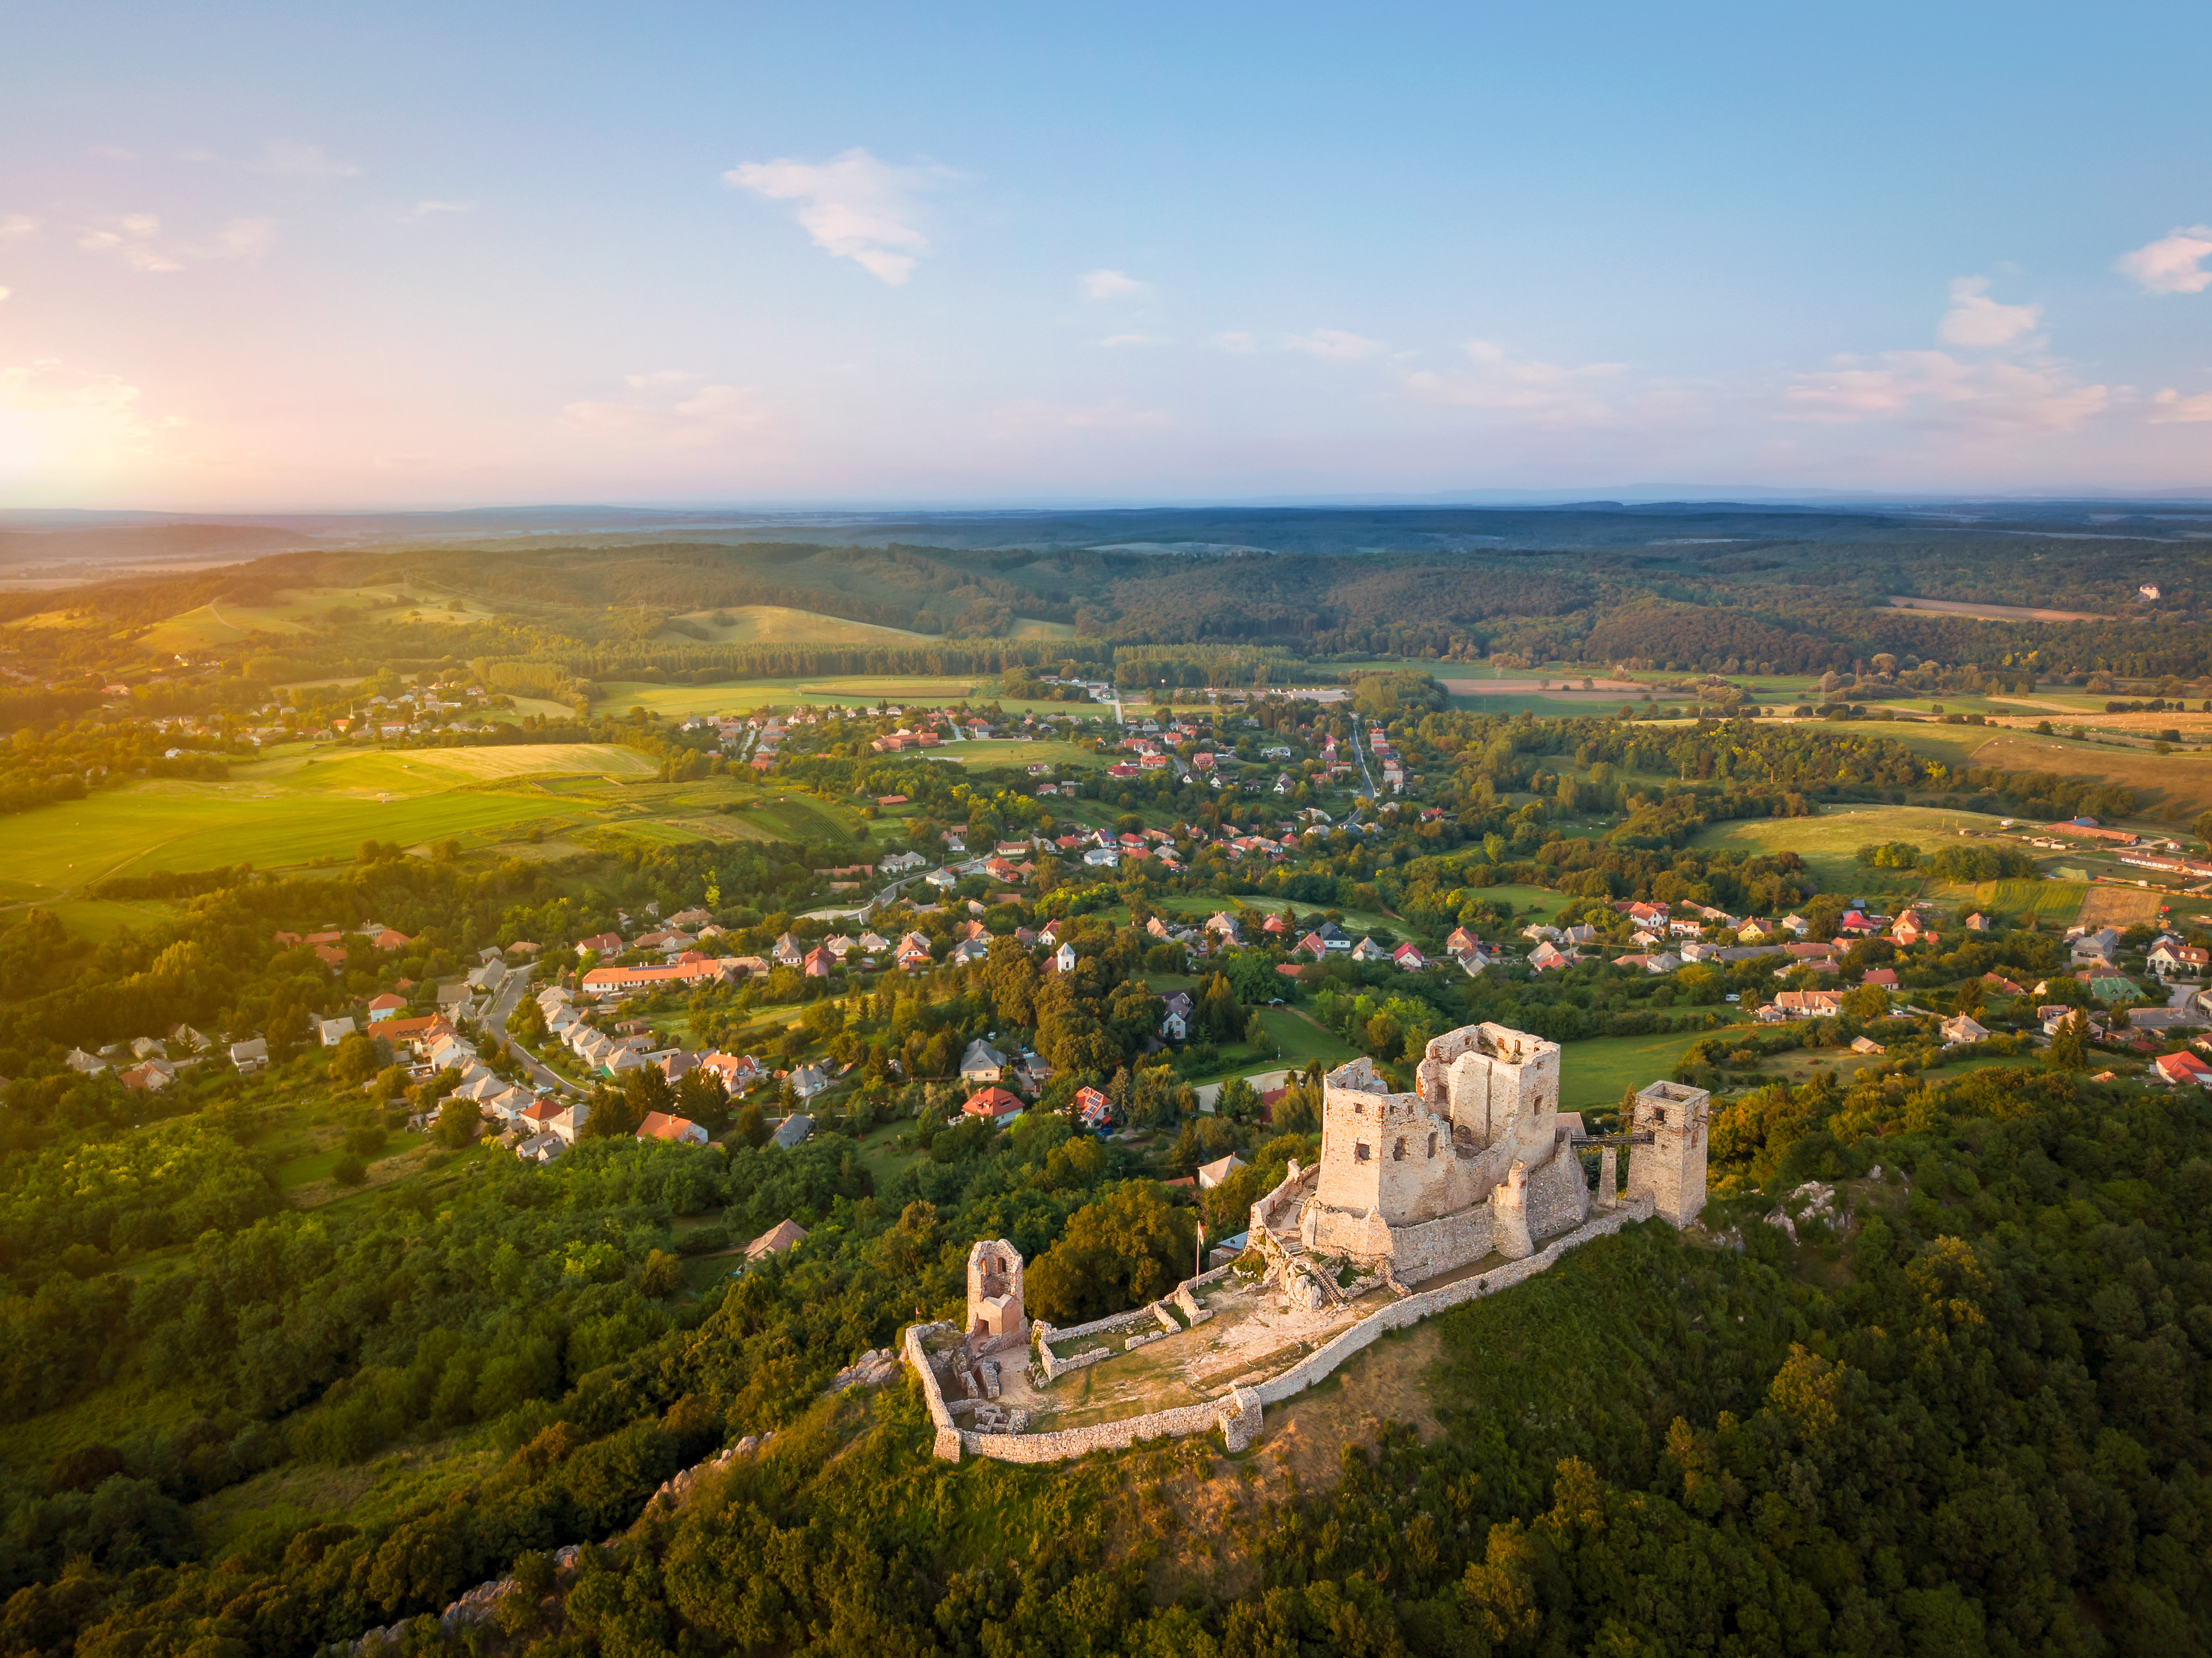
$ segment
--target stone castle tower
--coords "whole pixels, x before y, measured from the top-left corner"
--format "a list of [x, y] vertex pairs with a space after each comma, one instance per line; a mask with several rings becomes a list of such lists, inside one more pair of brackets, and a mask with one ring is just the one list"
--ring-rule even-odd
[[1023, 1299], [1024, 1264], [1018, 1253], [1010, 1241], [980, 1241], [972, 1247], [967, 1265], [967, 1346], [973, 1355], [1027, 1345], [1030, 1331]]
[[1636, 1094], [1630, 1130], [1652, 1134], [1652, 1143], [1631, 1147], [1626, 1196], [1631, 1199], [1649, 1194], [1654, 1200], [1656, 1215], [1682, 1229], [1695, 1223], [1705, 1202], [1708, 1124], [1711, 1097], [1706, 1090], [1659, 1080]]

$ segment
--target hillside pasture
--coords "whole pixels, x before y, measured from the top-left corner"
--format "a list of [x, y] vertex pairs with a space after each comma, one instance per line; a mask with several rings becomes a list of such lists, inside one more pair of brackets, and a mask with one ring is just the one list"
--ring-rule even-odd
[[2143, 749], [2108, 745], [2009, 731], [1990, 738], [1973, 753], [1972, 764], [2016, 771], [2051, 772], [2125, 786], [2136, 793], [2138, 817], [2184, 824], [2212, 806], [2212, 755], [2179, 752], [2160, 756]]
[[1736, 820], [1711, 825], [1697, 836], [1693, 844], [1729, 847], [1768, 854], [1795, 851], [1813, 869], [1824, 891], [1847, 893], [1894, 872], [1864, 870], [1855, 862], [1856, 848], [1869, 842], [1910, 841], [1929, 852], [1964, 830], [1998, 833], [2000, 819], [1985, 814], [1917, 807], [1864, 805], [1826, 808], [1813, 817]]
[[10, 819], [11, 859], [0, 878], [0, 902], [71, 901], [64, 918], [94, 937], [131, 923], [133, 908], [75, 898], [82, 887], [112, 873], [203, 869], [246, 862], [267, 870], [349, 858], [371, 838], [415, 849], [452, 838], [471, 851], [519, 843], [531, 829], [549, 837], [659, 819], [653, 839], [823, 839], [843, 832], [835, 808], [774, 801], [752, 802], [744, 815], [712, 815], [711, 807], [749, 797], [727, 779], [662, 785], [648, 756], [611, 744], [550, 744], [498, 749], [301, 752], [239, 767], [227, 783], [154, 780], [19, 814]]
[[818, 612], [779, 605], [755, 604], [691, 612], [677, 618], [686, 629], [664, 629], [661, 637], [673, 643], [698, 637], [688, 629], [695, 629], [714, 644], [908, 645], [931, 637], [909, 630], [861, 622]]
[[334, 610], [354, 613], [344, 620], [352, 625], [386, 623], [462, 624], [489, 619], [497, 613], [482, 602], [403, 586], [388, 586], [291, 588], [276, 591], [267, 604], [249, 604], [227, 599], [214, 601], [152, 625], [139, 641], [155, 648], [181, 653], [232, 645], [255, 635], [282, 636], [312, 632], [330, 624]]

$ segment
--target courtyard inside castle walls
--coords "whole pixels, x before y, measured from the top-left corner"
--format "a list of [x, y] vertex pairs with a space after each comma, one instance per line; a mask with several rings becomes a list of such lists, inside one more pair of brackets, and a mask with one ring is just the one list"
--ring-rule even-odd
[[[939, 1425], [937, 1453], [1042, 1461], [1155, 1436], [1219, 1430], [1235, 1449], [1257, 1432], [1261, 1408], [1310, 1385], [1381, 1334], [1480, 1295], [1504, 1291], [1581, 1242], [1646, 1218], [1692, 1225], [1704, 1201], [1708, 1099], [1701, 1090], [1656, 1081], [1639, 1093], [1619, 1136], [1587, 1136], [1578, 1114], [1559, 1111], [1559, 1046], [1498, 1025], [1474, 1025], [1434, 1038], [1416, 1068], [1414, 1090], [1398, 1095], [1364, 1059], [1341, 1066], [1325, 1079], [1322, 1157], [1254, 1204], [1245, 1253], [1143, 1308], [1070, 1329], [1028, 1320], [1022, 1304], [1022, 1261], [1005, 1241], [979, 1241], [971, 1257], [966, 1323], [914, 1326], [904, 1345]], [[1599, 1151], [1595, 1190], [1583, 1157]]]

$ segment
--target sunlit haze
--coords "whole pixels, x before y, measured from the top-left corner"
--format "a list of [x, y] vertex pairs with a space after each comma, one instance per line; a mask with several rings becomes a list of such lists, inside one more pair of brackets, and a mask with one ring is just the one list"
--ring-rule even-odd
[[2157, 491], [2212, 484], [2212, 187], [2201, 86], [2212, 20], [2202, 8], [1626, 6], [11, 6], [0, 64], [0, 506], [238, 509], [521, 503], [938, 503], [1427, 497], [1493, 490]]

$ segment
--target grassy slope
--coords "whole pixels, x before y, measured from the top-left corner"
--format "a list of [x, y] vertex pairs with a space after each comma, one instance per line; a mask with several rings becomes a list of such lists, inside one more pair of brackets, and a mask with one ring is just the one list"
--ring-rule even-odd
[[1860, 805], [1825, 810], [1814, 817], [1747, 819], [1714, 824], [1697, 836], [1695, 843], [1772, 853], [1787, 850], [1799, 853], [1819, 878], [1823, 890], [1845, 892], [1864, 884], [1866, 877], [1853, 860], [1856, 847], [1873, 841], [1910, 841], [1930, 849], [1964, 828], [1996, 831], [2000, 820], [1988, 815], [1908, 806]]
[[[45, 899], [114, 871], [190, 870], [246, 861], [267, 869], [349, 854], [370, 838], [412, 846], [449, 837], [476, 844], [498, 842], [532, 825], [552, 832], [588, 826], [610, 813], [693, 811], [738, 795], [732, 784], [665, 786], [651, 781], [652, 762], [634, 751], [606, 745], [575, 744], [525, 750], [298, 752], [238, 768], [229, 782], [149, 781], [20, 814], [10, 821], [10, 857], [0, 897]], [[85, 917], [88, 926], [112, 930], [131, 918], [104, 910]]]
[[1562, 1048], [1560, 1107], [1566, 1110], [1587, 1110], [1616, 1105], [1625, 1091], [1640, 1089], [1654, 1080], [1669, 1078], [1682, 1053], [1709, 1033], [1693, 1031], [1653, 1036], [1602, 1037], [1567, 1043]]
[[[803, 610], [766, 604], [732, 606], [722, 610], [694, 612], [680, 618], [702, 629], [715, 644], [908, 644], [930, 636], [908, 630], [869, 623]], [[671, 631], [663, 635], [672, 642], [690, 639], [692, 635]], [[717, 616], [728, 617], [726, 624], [716, 625]]]

